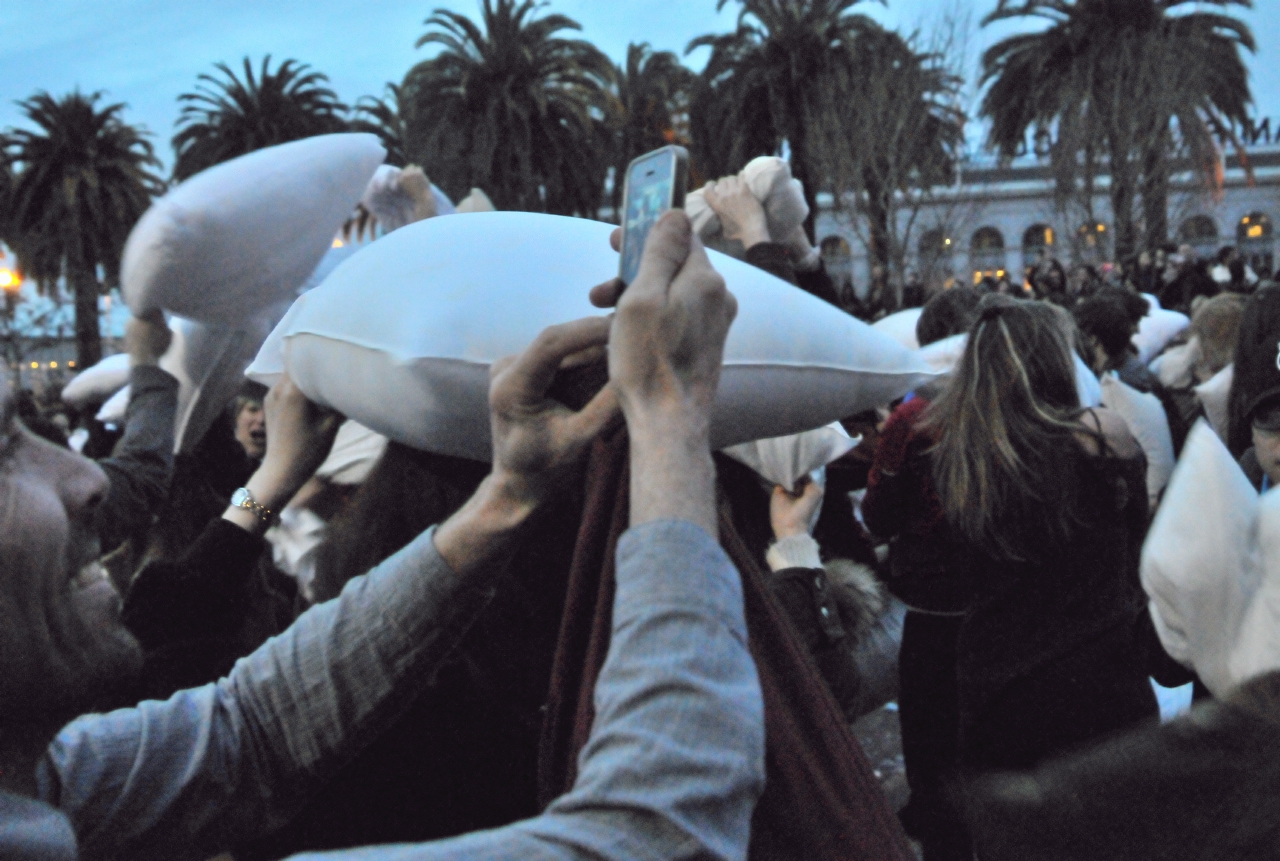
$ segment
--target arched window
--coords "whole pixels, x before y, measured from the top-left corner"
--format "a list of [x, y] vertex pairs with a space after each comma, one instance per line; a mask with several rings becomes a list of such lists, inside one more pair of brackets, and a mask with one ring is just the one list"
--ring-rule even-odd
[[1177, 235], [1179, 244], [1190, 245], [1200, 258], [1211, 258], [1217, 251], [1220, 244], [1218, 227], [1216, 221], [1209, 215], [1199, 214], [1189, 218], [1180, 225]]
[[991, 226], [984, 226], [975, 231], [970, 240], [970, 262], [974, 283], [978, 282], [984, 277], [1000, 278], [1005, 274], [1005, 251], [1003, 234], [996, 228]]
[[1075, 255], [1077, 262], [1092, 264], [1102, 263], [1109, 259], [1109, 234], [1107, 225], [1101, 222], [1082, 224], [1077, 230], [1075, 240]]
[[1260, 212], [1254, 212], [1243, 217], [1237, 227], [1237, 241], [1239, 253], [1256, 273], [1263, 277], [1269, 277], [1274, 271], [1273, 224], [1269, 216]]
[[1055, 236], [1053, 229], [1048, 224], [1038, 223], [1028, 228], [1023, 234], [1022, 245], [1025, 264], [1030, 265], [1034, 263], [1043, 249], [1050, 249], [1054, 246]]
[[950, 286], [954, 278], [954, 257], [955, 243], [945, 230], [939, 227], [923, 231], [918, 242], [918, 267], [920, 276], [926, 284], [932, 287]]
[[844, 237], [837, 235], [829, 235], [820, 241], [819, 248], [825, 271], [835, 283], [837, 292], [841, 301], [847, 301], [849, 292], [853, 290], [853, 273], [852, 250], [849, 243]]

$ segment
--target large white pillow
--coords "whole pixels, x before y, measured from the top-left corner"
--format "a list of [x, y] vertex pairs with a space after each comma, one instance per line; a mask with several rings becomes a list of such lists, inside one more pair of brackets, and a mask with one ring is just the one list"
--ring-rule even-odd
[[374, 135], [345, 133], [318, 136], [259, 150], [203, 171], [174, 188], [151, 206], [131, 232], [123, 253], [121, 275], [123, 296], [135, 314], [159, 307], [185, 318], [234, 326], [244, 324], [269, 305], [291, 298], [319, 263], [341, 225], [348, 218], [385, 153]]
[[77, 409], [81, 409], [91, 404], [102, 404], [128, 383], [130, 372], [130, 359], [128, 353], [118, 353], [107, 357], [76, 375], [62, 390], [61, 399], [67, 404]]
[[[248, 372], [266, 381], [285, 367], [307, 396], [394, 440], [441, 453], [481, 459], [490, 458], [487, 394], [489, 364], [523, 349], [548, 325], [601, 313], [587, 302], [588, 288], [616, 276], [617, 256], [608, 246], [611, 224], [532, 213], [495, 212], [417, 222], [378, 240], [340, 266], [321, 286], [299, 298]], [[805, 431], [897, 398], [934, 374], [917, 356], [865, 324], [762, 270], [712, 251], [711, 259], [737, 297], [740, 312], [730, 332], [713, 424], [714, 447]]]
[[1175, 465], [1174, 450], [1167, 417], [1162, 404], [1154, 395], [1140, 392], [1125, 384], [1113, 373], [1104, 374], [1101, 380], [1102, 405], [1120, 415], [1143, 450], [1147, 462], [1146, 481], [1150, 502], [1154, 506], [1171, 475]]
[[917, 325], [922, 313], [923, 308], [908, 308], [885, 317], [872, 324], [873, 328], [885, 333], [909, 349], [913, 350], [921, 348], [916, 333]]
[[1214, 430], [1225, 442], [1229, 432], [1229, 401], [1235, 365], [1229, 364], [1203, 384], [1196, 386], [1194, 390], [1205, 412], [1205, 416]]
[[1171, 389], [1186, 389], [1194, 384], [1194, 369], [1201, 356], [1199, 340], [1198, 336], [1192, 336], [1186, 343], [1169, 348], [1150, 363], [1149, 367], [1164, 387]]
[[1139, 323], [1139, 328], [1132, 338], [1132, 343], [1138, 354], [1139, 359], [1145, 364], [1150, 363], [1175, 338], [1190, 326], [1190, 318], [1178, 312], [1163, 309], [1156, 297], [1150, 294], [1141, 294], [1148, 303], [1149, 311]]
[[1151, 615], [1167, 654], [1195, 670], [1202, 680], [1217, 696], [1230, 690], [1236, 680], [1230, 668], [1231, 655], [1246, 612], [1260, 584], [1261, 572], [1257, 556], [1256, 528], [1259, 502], [1257, 493], [1218, 436], [1204, 421], [1198, 421], [1191, 431], [1143, 547], [1140, 578], [1150, 601]]
[[[765, 212], [770, 239], [774, 242], [783, 242], [807, 218], [809, 211], [802, 184], [791, 176], [790, 165], [786, 160], [773, 156], [760, 156], [749, 162], [738, 174], [756, 199], [761, 202]], [[745, 256], [745, 250], [740, 241], [725, 239], [718, 217], [706, 202], [703, 188], [687, 193], [684, 208], [698, 234], [709, 247], [740, 259]]]
[[1231, 678], [1237, 685], [1259, 674], [1280, 668], [1280, 494], [1273, 490], [1263, 495], [1258, 506], [1257, 544], [1258, 550], [1256, 558], [1261, 568], [1261, 582], [1243, 618], [1228, 663]]

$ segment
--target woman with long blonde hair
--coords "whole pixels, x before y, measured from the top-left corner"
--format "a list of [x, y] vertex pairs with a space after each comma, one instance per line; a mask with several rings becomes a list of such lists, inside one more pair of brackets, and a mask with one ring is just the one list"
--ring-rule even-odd
[[958, 639], [959, 761], [964, 770], [1027, 767], [1057, 753], [1157, 715], [1157, 705], [1148, 681], [1145, 597], [1138, 580], [1138, 562], [1148, 516], [1144, 457], [1121, 418], [1102, 409], [1082, 409], [1076, 389], [1070, 331], [1054, 308], [1031, 301], [985, 308], [971, 331], [964, 355], [948, 387], [923, 418], [938, 440], [930, 453], [933, 484], [956, 547], [952, 576], [966, 585], [965, 614]]

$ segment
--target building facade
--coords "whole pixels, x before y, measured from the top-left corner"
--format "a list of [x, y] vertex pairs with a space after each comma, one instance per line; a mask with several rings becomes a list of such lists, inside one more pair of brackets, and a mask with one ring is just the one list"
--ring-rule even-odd
[[[897, 215], [898, 234], [904, 241], [907, 276], [934, 284], [975, 283], [985, 275], [999, 277], [1007, 272], [1016, 283], [1045, 252], [1067, 265], [1077, 262], [1100, 263], [1113, 259], [1112, 226], [1107, 177], [1100, 177], [1091, 207], [1078, 200], [1065, 211], [1056, 205], [1052, 175], [1048, 161], [1025, 157], [1005, 166], [994, 162], [968, 164], [959, 169], [954, 187], [937, 190], [915, 207], [901, 206]], [[1169, 208], [1170, 242], [1191, 245], [1200, 256], [1209, 257], [1224, 245], [1235, 245], [1260, 276], [1276, 272], [1275, 224], [1280, 217], [1280, 138], [1273, 144], [1268, 134], [1243, 153], [1225, 158], [1219, 189], [1208, 190], [1189, 173], [1173, 177]], [[830, 273], [863, 296], [871, 279], [863, 226], [835, 207], [830, 194], [820, 197], [816, 232]]]

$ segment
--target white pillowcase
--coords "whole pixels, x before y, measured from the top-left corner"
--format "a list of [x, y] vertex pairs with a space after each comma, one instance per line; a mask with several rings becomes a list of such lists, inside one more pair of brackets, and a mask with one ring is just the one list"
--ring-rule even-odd
[[1149, 366], [1164, 387], [1170, 389], [1185, 389], [1191, 387], [1194, 382], [1194, 368], [1200, 357], [1200, 345], [1198, 336], [1192, 336], [1186, 343], [1170, 348], [1153, 360]]
[[62, 390], [61, 399], [67, 404], [77, 409], [81, 409], [91, 404], [101, 404], [127, 384], [130, 376], [130, 359], [128, 353], [118, 353], [107, 357], [76, 375]]
[[1190, 326], [1190, 318], [1178, 312], [1162, 309], [1157, 298], [1150, 294], [1141, 294], [1148, 303], [1149, 310], [1139, 323], [1139, 328], [1132, 338], [1132, 343], [1137, 351], [1139, 359], [1145, 364], [1150, 363], [1175, 338]]
[[1229, 400], [1234, 371], [1234, 364], [1229, 364], [1206, 382], [1195, 387], [1194, 391], [1204, 410], [1205, 415], [1215, 432], [1225, 441], [1229, 432]]
[[1163, 646], [1172, 658], [1194, 669], [1215, 696], [1225, 694], [1241, 679], [1230, 668], [1238, 633], [1261, 582], [1257, 539], [1259, 497], [1218, 436], [1201, 420], [1192, 429], [1142, 550], [1141, 581], [1150, 601], [1151, 614]]
[[[599, 313], [587, 300], [588, 288], [616, 276], [617, 256], [608, 246], [611, 224], [532, 213], [497, 212], [417, 222], [377, 241], [340, 266], [319, 288], [299, 298], [248, 372], [265, 383], [285, 368], [307, 396], [399, 442], [441, 453], [486, 460], [490, 457], [488, 369], [493, 360], [522, 351], [545, 326]], [[935, 375], [917, 356], [858, 320], [757, 268], [711, 251], [712, 261], [738, 299], [738, 316], [729, 334], [713, 423], [714, 448], [809, 430], [859, 411], [887, 403]]]
[[922, 313], [923, 308], [909, 308], [889, 315], [873, 323], [873, 328], [885, 333], [909, 349], [915, 350], [920, 348], [916, 333], [917, 325]]
[[1146, 460], [1146, 482], [1150, 503], [1154, 506], [1172, 474], [1175, 464], [1174, 450], [1167, 417], [1161, 402], [1152, 394], [1139, 392], [1121, 381], [1114, 372], [1103, 375], [1101, 382], [1102, 405], [1120, 415], [1143, 450]]
[[[793, 231], [803, 223], [809, 213], [802, 184], [791, 176], [789, 163], [783, 159], [771, 156], [760, 156], [749, 162], [737, 175], [744, 181], [754, 197], [763, 205], [771, 241], [778, 243], [784, 242]], [[740, 259], [746, 255], [741, 241], [725, 239], [718, 217], [706, 202], [703, 188], [687, 193], [684, 208], [695, 229], [708, 247]]]
[[861, 439], [850, 437], [838, 420], [823, 427], [793, 435], [758, 440], [722, 449], [723, 453], [746, 465], [771, 483], [794, 491], [801, 478], [823, 468], [857, 446]]
[[124, 250], [120, 273], [124, 298], [136, 314], [159, 307], [189, 319], [232, 326], [244, 325], [267, 306], [292, 297], [319, 263], [344, 221], [348, 218], [385, 153], [374, 135], [345, 133], [317, 136], [256, 151], [198, 173], [158, 199], [134, 226]]

